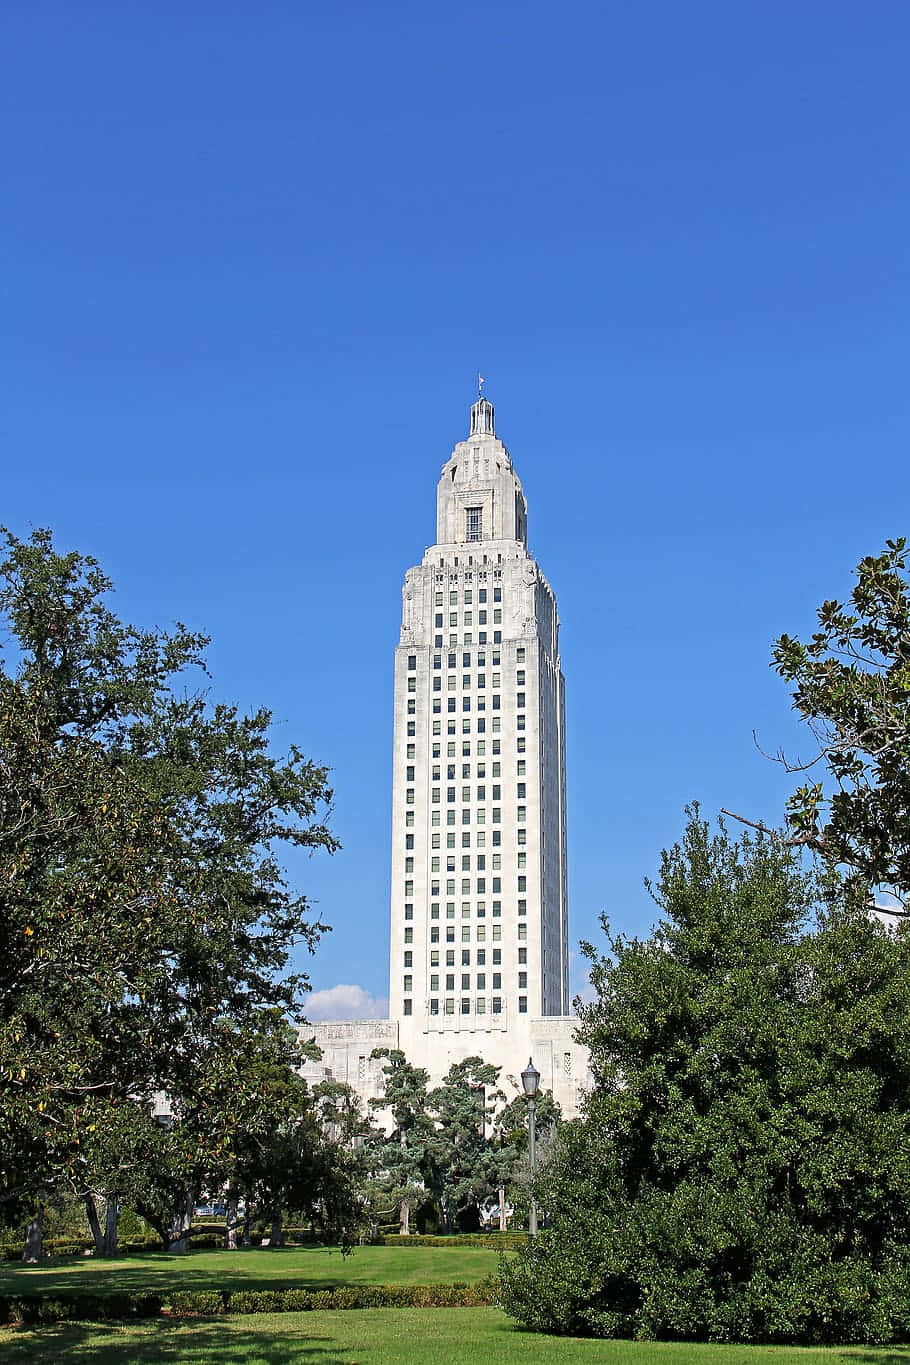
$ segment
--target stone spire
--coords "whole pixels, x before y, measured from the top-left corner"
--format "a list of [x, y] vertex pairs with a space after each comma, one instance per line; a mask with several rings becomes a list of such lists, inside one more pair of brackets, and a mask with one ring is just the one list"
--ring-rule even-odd
[[477, 400], [471, 407], [471, 415], [470, 436], [495, 436], [494, 419], [494, 409], [492, 404], [480, 394]]

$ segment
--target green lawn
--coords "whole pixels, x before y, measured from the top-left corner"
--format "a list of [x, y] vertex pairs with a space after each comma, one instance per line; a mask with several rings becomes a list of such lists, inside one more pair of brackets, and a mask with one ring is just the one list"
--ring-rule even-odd
[[123, 1365], [178, 1361], [207, 1365], [241, 1362], [245, 1365], [286, 1365], [304, 1361], [317, 1365], [447, 1365], [461, 1361], [476, 1365], [522, 1365], [533, 1362], [557, 1362], [561, 1365], [598, 1361], [610, 1365], [910, 1365], [910, 1349], [835, 1348], [827, 1349], [760, 1348], [590, 1341], [542, 1336], [518, 1331], [495, 1309], [384, 1310], [269, 1315], [213, 1320], [160, 1320], [123, 1326], [111, 1324], [72, 1324], [28, 1330], [0, 1330], [0, 1355], [5, 1365], [23, 1362], [100, 1361]]
[[113, 1291], [240, 1289], [259, 1287], [321, 1288], [344, 1284], [421, 1284], [459, 1281], [474, 1282], [497, 1269], [499, 1255], [491, 1249], [468, 1247], [367, 1247], [358, 1247], [345, 1259], [337, 1249], [311, 1247], [190, 1252], [180, 1256], [156, 1253], [106, 1261], [87, 1257], [29, 1267], [16, 1263], [0, 1264], [0, 1292], [23, 1293], [58, 1290]]

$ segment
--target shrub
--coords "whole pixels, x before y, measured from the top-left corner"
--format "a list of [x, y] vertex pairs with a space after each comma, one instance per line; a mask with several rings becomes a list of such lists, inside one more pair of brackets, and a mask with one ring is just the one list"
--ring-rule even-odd
[[378, 1238], [376, 1244], [390, 1246], [462, 1247], [467, 1246], [498, 1250], [513, 1249], [527, 1245], [528, 1239], [526, 1232], [491, 1232], [489, 1233], [465, 1233], [442, 1236], [416, 1234], [403, 1237], [398, 1234], [383, 1235]]
[[227, 1313], [247, 1314], [307, 1311], [314, 1309], [345, 1310], [394, 1307], [399, 1308], [463, 1307], [484, 1306], [494, 1302], [494, 1283], [489, 1279], [474, 1284], [382, 1285], [344, 1286], [316, 1290], [296, 1289], [257, 1289], [237, 1291], [188, 1290], [172, 1292], [166, 1296], [152, 1293], [46, 1294], [0, 1295], [0, 1322], [13, 1322], [31, 1325], [71, 1320], [96, 1320], [156, 1316], [163, 1311], [176, 1316], [217, 1316]]
[[225, 1312], [230, 1295], [221, 1291], [190, 1290], [173, 1292], [167, 1298], [165, 1306], [168, 1311], [178, 1316], [189, 1315], [212, 1316]]
[[113, 1318], [149, 1317], [158, 1315], [162, 1311], [163, 1300], [161, 1294], [119, 1292], [105, 1294], [71, 1293], [0, 1295], [0, 1322], [20, 1322], [28, 1325], [73, 1320], [100, 1320]]
[[[245, 1290], [231, 1293], [228, 1297], [228, 1312], [242, 1314], [271, 1313], [285, 1311], [303, 1311], [311, 1307], [309, 1290]], [[287, 1303], [288, 1295], [295, 1295], [298, 1300], [293, 1309]]]

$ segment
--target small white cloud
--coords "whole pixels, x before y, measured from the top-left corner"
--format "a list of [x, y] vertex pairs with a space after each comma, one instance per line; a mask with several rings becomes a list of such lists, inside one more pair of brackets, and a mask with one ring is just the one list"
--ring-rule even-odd
[[313, 992], [304, 1003], [304, 1012], [308, 1020], [315, 1022], [381, 1019], [388, 1019], [388, 999], [371, 996], [363, 987], [353, 984], [339, 984], [333, 987]]
[[586, 960], [581, 958], [575, 951], [570, 950], [569, 956], [570, 978], [570, 997], [573, 1001], [576, 997], [580, 998], [583, 1004], [591, 1004], [596, 998], [596, 992], [590, 981], [589, 969]]
[[573, 998], [578, 997], [583, 1005], [592, 1004], [597, 998], [597, 994], [589, 979], [586, 979], [575, 992]]

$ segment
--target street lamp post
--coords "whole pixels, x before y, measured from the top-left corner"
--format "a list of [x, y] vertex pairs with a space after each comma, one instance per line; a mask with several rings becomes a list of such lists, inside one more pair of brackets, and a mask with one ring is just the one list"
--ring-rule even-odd
[[540, 1074], [534, 1067], [533, 1060], [529, 1058], [528, 1066], [521, 1074], [522, 1085], [528, 1100], [529, 1128], [529, 1151], [531, 1186], [531, 1193], [529, 1215], [529, 1235], [534, 1238], [537, 1234], [537, 1206], [533, 1191], [533, 1184], [536, 1173], [536, 1097], [539, 1085]]

